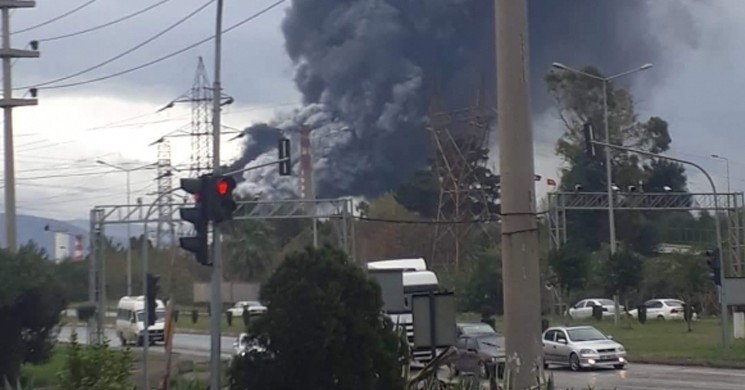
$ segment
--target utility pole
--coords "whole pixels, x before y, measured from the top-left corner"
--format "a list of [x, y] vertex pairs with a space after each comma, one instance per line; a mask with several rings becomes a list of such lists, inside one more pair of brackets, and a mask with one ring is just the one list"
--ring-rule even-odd
[[528, 86], [528, 55], [529, 51], [527, 9], [526, 0], [496, 0], [497, 101], [500, 148], [500, 171], [501, 179], [503, 284], [507, 364], [515, 389], [528, 389], [538, 384], [536, 372], [542, 365], [539, 265], [537, 248], [538, 244], [534, 179], [534, 157]]
[[[221, 321], [222, 303], [221, 288], [222, 274], [221, 251], [221, 238], [218, 223], [213, 223], [213, 259], [211, 281], [211, 315], [210, 320], [211, 336], [210, 373], [211, 371], [210, 388], [216, 390], [220, 389], [221, 337]], [[222, 26], [223, 22], [223, 12], [224, 0], [218, 0], [216, 21], [214, 71], [212, 133], [213, 131], [213, 170], [218, 171], [220, 167], [220, 141], [221, 119], [221, 98], [222, 94], [221, 85]]]
[[11, 49], [10, 13], [13, 8], [35, 8], [35, 1], [8, 0], [0, 0], [0, 9], [2, 13], [2, 23], [3, 39], [0, 55], [2, 59], [3, 73], [3, 98], [0, 104], [4, 111], [4, 151], [5, 159], [4, 163], [5, 197], [5, 210], [6, 244], [9, 251], [13, 252], [17, 251], [17, 233], [14, 154], [13, 129], [13, 120], [12, 109], [16, 107], [37, 105], [36, 90], [31, 91], [32, 99], [14, 99], [12, 85], [12, 65], [11, 60], [17, 58], [38, 58], [40, 53], [36, 50], [38, 43], [34, 41], [31, 46], [34, 50]]

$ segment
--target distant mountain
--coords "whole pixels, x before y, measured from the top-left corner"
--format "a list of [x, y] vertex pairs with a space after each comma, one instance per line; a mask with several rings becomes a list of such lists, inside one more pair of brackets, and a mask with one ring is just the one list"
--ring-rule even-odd
[[[31, 240], [46, 250], [51, 259], [54, 257], [54, 235], [53, 231], [59, 231], [69, 234], [69, 241], [68, 245], [70, 256], [73, 252], [74, 242], [74, 237], [79, 234], [84, 236], [83, 245], [87, 254], [89, 243], [88, 236], [88, 232], [90, 228], [90, 222], [85, 220], [79, 220], [63, 221], [34, 216], [22, 215], [17, 215], [18, 244], [21, 245]], [[104, 231], [107, 237], [111, 237], [116, 243], [126, 243], [127, 239], [126, 225], [107, 225]], [[0, 214], [0, 244], [5, 247], [5, 220], [4, 214]], [[133, 236], [138, 236], [143, 232], [140, 226], [132, 225], [131, 230]], [[44, 226], [49, 226], [50, 230], [46, 231]]]

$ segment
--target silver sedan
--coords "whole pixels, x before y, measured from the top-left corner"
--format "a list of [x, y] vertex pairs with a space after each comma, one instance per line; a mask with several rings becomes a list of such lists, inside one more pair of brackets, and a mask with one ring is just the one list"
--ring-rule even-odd
[[548, 328], [543, 335], [544, 366], [547, 368], [549, 364], [567, 366], [573, 371], [578, 371], [584, 368], [611, 367], [618, 369], [623, 369], [627, 363], [625, 348], [619, 343], [614, 341], [592, 326], [565, 326]]

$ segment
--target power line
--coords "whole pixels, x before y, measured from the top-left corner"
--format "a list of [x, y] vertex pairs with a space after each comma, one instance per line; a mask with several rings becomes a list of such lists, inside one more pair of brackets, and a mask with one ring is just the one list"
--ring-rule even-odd
[[69, 11], [58, 16], [41, 23], [10, 33], [13, 34], [18, 34], [36, 29], [47, 25], [55, 22], [75, 13], [89, 6], [98, 0], [89, 0], [89, 1]]
[[396, 219], [374, 218], [355, 216], [354, 218], [361, 221], [400, 224], [415, 224], [432, 225], [455, 224], [473, 224], [495, 222], [500, 220], [497, 218], [488, 218], [468, 220], [402, 220]]
[[[105, 76], [100, 77], [83, 81], [42, 87], [37, 89], [55, 89], [66, 88], [84, 85], [106, 80], [117, 77], [143, 69], [171, 58], [188, 51], [205, 43], [213, 39], [215, 35], [209, 37], [176, 51], [151, 61], [138, 66]], [[285, 0], [279, 0], [271, 5], [224, 30], [223, 33], [227, 33], [255, 19], [274, 8], [285, 2]], [[20, 89], [26, 89], [31, 87], [17, 88]]]
[[[187, 21], [206, 8], [216, 0], [210, 0], [170, 26], [144, 41], [125, 51], [100, 63], [70, 75], [38, 84], [36, 87], [41, 87], [70, 79], [90, 72], [100, 68], [121, 58], [143, 47], [164, 35]], [[18, 90], [31, 88], [31, 86], [14, 88]], [[53, 88], [51, 87], [47, 87], [46, 89]]]
[[46, 42], [64, 39], [73, 37], [81, 35], [102, 29], [111, 26], [138, 16], [158, 7], [172, 0], [163, 0], [159, 2], [144, 8], [115, 20], [82, 30], [72, 33], [62, 35], [39, 39], [38, 42]]

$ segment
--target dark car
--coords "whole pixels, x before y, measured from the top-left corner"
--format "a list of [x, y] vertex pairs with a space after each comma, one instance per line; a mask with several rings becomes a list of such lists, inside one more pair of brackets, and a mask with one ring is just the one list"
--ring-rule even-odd
[[498, 379], [502, 377], [506, 360], [505, 349], [505, 340], [503, 335], [493, 331], [493, 333], [486, 333], [466, 334], [462, 335], [457, 339], [456, 346], [458, 354], [456, 360], [451, 363], [450, 367], [453, 374], [457, 375], [462, 372], [476, 374], [482, 378], [487, 379], [498, 373]]
[[491, 325], [481, 322], [476, 322], [472, 323], [460, 323], [456, 324], [456, 339], [464, 335], [490, 334], [494, 335], [498, 334]]

